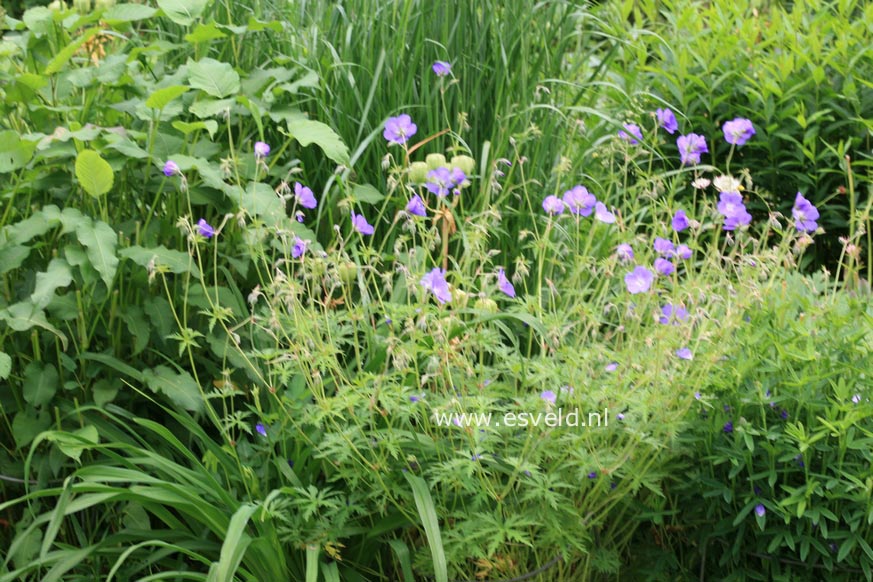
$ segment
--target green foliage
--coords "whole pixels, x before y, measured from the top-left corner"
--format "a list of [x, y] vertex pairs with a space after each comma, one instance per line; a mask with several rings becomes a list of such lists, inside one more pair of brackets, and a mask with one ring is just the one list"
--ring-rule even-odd
[[[761, 199], [752, 199], [752, 209], [764, 216], [768, 209], [788, 213], [798, 190], [823, 210], [821, 224], [829, 235], [822, 237], [816, 251], [818, 261], [831, 267], [838, 261], [843, 245], [839, 237], [856, 236], [855, 224], [863, 214], [869, 220], [871, 161], [870, 157], [873, 113], [873, 66], [870, 21], [873, 17], [873, 4], [855, 0], [807, 0], [789, 3], [769, 2], [740, 3], [673, 0], [665, 2], [613, 2], [603, 15], [616, 35], [628, 39], [616, 52], [612, 79], [629, 97], [623, 117], [640, 120], [640, 112], [667, 105], [677, 113], [681, 133], [697, 132], [709, 138], [711, 158], [719, 163], [730, 155], [730, 147], [720, 138], [723, 123], [739, 116], [752, 120], [758, 134], [735, 154], [733, 164], [754, 171]], [[853, 166], [857, 183], [852, 182], [849, 165]]]

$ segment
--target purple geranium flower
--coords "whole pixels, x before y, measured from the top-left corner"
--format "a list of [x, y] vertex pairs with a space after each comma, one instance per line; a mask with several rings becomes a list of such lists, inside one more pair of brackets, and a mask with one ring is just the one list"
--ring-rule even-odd
[[257, 158], [263, 158], [267, 157], [270, 153], [271, 149], [269, 145], [261, 141], [257, 141], [254, 145], [254, 153]]
[[704, 137], [694, 133], [680, 136], [677, 140], [677, 146], [679, 150], [682, 165], [691, 164], [695, 165], [700, 163], [700, 155], [704, 153], [708, 153], [708, 147]]
[[688, 245], [680, 244], [676, 250], [676, 255], [680, 257], [681, 259], [686, 260], [692, 258], [693, 252]]
[[723, 432], [729, 434], [733, 432], [734, 428], [732, 420], [729, 420], [728, 422], [724, 424], [723, 428]]
[[405, 144], [409, 137], [415, 134], [417, 130], [417, 126], [412, 122], [411, 117], [406, 113], [396, 117], [391, 117], [386, 120], [383, 136], [390, 144], [396, 144], [400, 145]]
[[372, 235], [374, 232], [374, 227], [368, 223], [364, 216], [356, 214], [352, 210], [352, 222], [354, 229], [358, 232], [363, 235]]
[[629, 261], [634, 259], [634, 253], [632, 248], [630, 244], [624, 243], [620, 243], [616, 248], [616, 253], [619, 259], [624, 262]]
[[858, 404], [861, 402], [861, 395], [859, 394], [854, 394], [852, 398], [852, 402], [857, 405]]
[[439, 268], [434, 268], [433, 270], [422, 277], [420, 283], [423, 288], [433, 293], [437, 300], [441, 303], [445, 303], [451, 301], [451, 294], [445, 276], [445, 271]]
[[552, 195], [548, 195], [544, 200], [542, 206], [545, 212], [551, 215], [559, 214], [563, 213], [564, 209], [564, 203], [559, 197]]
[[668, 108], [660, 108], [655, 111], [659, 126], [665, 129], [672, 136], [678, 128], [678, 124], [674, 113]]
[[408, 203], [406, 207], [406, 211], [410, 214], [423, 217], [427, 216], [425, 205], [419, 195], [414, 195], [412, 199]]
[[298, 258], [304, 254], [307, 248], [309, 243], [295, 236], [295, 240], [292, 249], [292, 258]]
[[660, 275], [665, 276], [669, 276], [675, 271], [675, 267], [672, 262], [666, 259], [660, 257], [654, 260], [654, 268]]
[[681, 322], [687, 320], [689, 313], [683, 306], [674, 306], [668, 303], [661, 308], [661, 315], [658, 320], [662, 324], [666, 324], [670, 323], [677, 325]]
[[816, 220], [820, 217], [819, 212], [814, 205], [798, 191], [792, 211], [792, 215], [795, 221], [795, 225], [798, 231], [805, 232], [814, 232], [818, 227]]
[[546, 390], [541, 393], [540, 398], [552, 404], [556, 403], [556, 395], [554, 391]]
[[638, 125], [629, 123], [623, 123], [624, 131], [620, 130], [617, 135], [622, 139], [627, 141], [633, 145], [637, 144], [643, 140], [642, 132]]
[[675, 352], [676, 356], [684, 360], [689, 360], [689, 361], [693, 359], [693, 353], [688, 347], [684, 347], [679, 349]]
[[169, 159], [165, 164], [163, 168], [163, 172], [165, 176], [170, 177], [181, 174], [181, 171], [177, 163]]
[[656, 237], [653, 246], [654, 250], [661, 256], [671, 257], [674, 255], [675, 249], [674, 244], [670, 240], [660, 237]]
[[686, 229], [689, 225], [689, 221], [686, 214], [684, 210], [680, 209], [681, 210], [677, 210], [672, 219], [672, 227], [676, 232], [680, 232]]
[[448, 168], [440, 167], [428, 172], [425, 187], [429, 192], [441, 197], [447, 196], [455, 184], [451, 171]]
[[598, 478], [596, 477], [598, 476], [596, 471], [592, 471], [588, 474], [588, 478], [593, 480], [594, 479]]
[[264, 437], [268, 436], [267, 435], [267, 432], [265, 426], [261, 423], [257, 423], [255, 426], [257, 433]]
[[198, 229], [198, 233], [202, 236], [208, 239], [213, 237], [215, 233], [213, 227], [202, 217], [196, 224]]
[[498, 288], [505, 294], [510, 297], [514, 298], [516, 295], [516, 293], [513, 285], [506, 276], [503, 268], [499, 268], [497, 273], [498, 279]]
[[728, 143], [738, 146], [744, 145], [756, 132], [750, 120], [743, 118], [736, 118], [723, 124], [723, 131], [725, 139]]
[[564, 193], [563, 197], [563, 201], [572, 213], [581, 215], [585, 217], [589, 216], [597, 203], [596, 197], [589, 192], [584, 186], [578, 185]]
[[295, 181], [294, 191], [297, 202], [301, 206], [308, 209], [313, 209], [317, 207], [317, 201], [311, 189]]
[[601, 202], [597, 201], [595, 205], [595, 218], [599, 221], [604, 223], [611, 224], [615, 222], [616, 218], [614, 214], [608, 210], [606, 206]]
[[605, 371], [610, 372], [612, 372], [616, 370], [618, 366], [618, 362], [611, 362], [605, 366]]
[[736, 192], [722, 192], [720, 195], [720, 200], [717, 206], [718, 211], [725, 217], [723, 230], [733, 230], [739, 226], [749, 225], [752, 217], [747, 211], [740, 194]]
[[628, 273], [625, 277], [626, 287], [629, 293], [636, 294], [646, 292], [649, 290], [654, 279], [654, 274], [648, 269], [642, 266], [637, 266], [634, 270]]
[[759, 517], [763, 517], [766, 513], [766, 509], [764, 505], [762, 504], [758, 504], [755, 508], [755, 514]]
[[441, 77], [449, 75], [451, 71], [451, 64], [447, 62], [443, 61], [435, 61], [432, 66], [432, 70], [437, 76]]

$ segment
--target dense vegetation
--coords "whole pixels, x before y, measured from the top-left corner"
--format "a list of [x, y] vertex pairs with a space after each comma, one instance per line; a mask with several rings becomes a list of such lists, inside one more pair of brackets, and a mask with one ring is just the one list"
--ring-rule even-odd
[[0, 580], [505, 580], [533, 571], [538, 580], [842, 580], [873, 579], [873, 454], [870, 148], [873, 113], [870, 6], [860, 1], [731, 4], [688, 0], [586, 4], [563, 2], [306, 2], [160, 0], [17, 6], [0, 19], [0, 383]]

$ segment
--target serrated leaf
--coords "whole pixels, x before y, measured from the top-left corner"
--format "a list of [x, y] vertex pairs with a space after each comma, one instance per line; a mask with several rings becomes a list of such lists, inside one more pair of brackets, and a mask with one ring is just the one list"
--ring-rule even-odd
[[190, 87], [177, 85], [155, 90], [149, 97], [145, 103], [148, 108], [162, 110], [172, 101], [190, 90]]
[[26, 402], [35, 407], [40, 407], [49, 403], [57, 391], [59, 383], [59, 378], [57, 370], [52, 364], [43, 365], [37, 362], [32, 362], [26, 368], [24, 374], [24, 381], [22, 385], [22, 394]]
[[319, 146], [328, 157], [338, 164], [349, 164], [349, 150], [337, 133], [326, 124], [316, 121], [298, 118], [288, 120], [288, 129], [292, 137], [296, 139], [303, 147], [314, 143]]
[[236, 94], [240, 89], [240, 77], [230, 64], [209, 58], [205, 58], [195, 62], [188, 60], [188, 80], [191, 87], [201, 89], [211, 96], [221, 98]]
[[162, 245], [157, 247], [146, 248], [141, 246], [132, 246], [119, 251], [120, 256], [131, 260], [135, 263], [146, 268], [154, 261], [154, 266], [159, 269], [163, 267], [170, 272], [177, 274], [189, 272], [196, 278], [199, 278], [199, 270], [189, 254], [169, 249]]
[[177, 24], [184, 26], [188, 26], [201, 16], [203, 12], [209, 3], [209, 0], [156, 0], [159, 7], [165, 15]]
[[72, 283], [72, 273], [69, 265], [64, 259], [56, 258], [51, 260], [46, 272], [37, 273], [35, 289], [29, 300], [39, 309], [44, 309], [52, 300], [58, 288], [64, 288], [68, 286]]
[[386, 197], [373, 186], [369, 184], [356, 184], [353, 189], [353, 195], [358, 202], [373, 204], [377, 203], [383, 200]]
[[114, 173], [109, 163], [102, 159], [96, 151], [90, 150], [83, 150], [77, 157], [75, 167], [75, 171], [77, 179], [85, 191], [93, 197], [97, 198], [109, 192], [112, 187], [114, 180]]
[[187, 136], [192, 132], [205, 129], [209, 134], [211, 138], [212, 138], [218, 129], [218, 123], [214, 120], [209, 120], [193, 122], [174, 121], [172, 124], [173, 127]]
[[111, 24], [116, 23], [131, 22], [148, 19], [152, 17], [156, 14], [157, 10], [149, 6], [139, 4], [125, 3], [117, 4], [108, 9], [103, 15], [103, 19]]
[[119, 260], [116, 255], [117, 236], [114, 230], [106, 223], [98, 221], [97, 222], [83, 223], [76, 230], [76, 234], [79, 241], [86, 249], [90, 263], [100, 275], [107, 287], [111, 288]]
[[11, 372], [12, 366], [12, 361], [10, 356], [4, 352], [0, 352], [0, 379], [4, 380], [8, 379]]
[[198, 385], [192, 376], [186, 372], [178, 373], [165, 366], [159, 366], [152, 369], [145, 370], [142, 375], [147, 386], [155, 392], [162, 392], [176, 404], [192, 412], [202, 411], [203, 403]]

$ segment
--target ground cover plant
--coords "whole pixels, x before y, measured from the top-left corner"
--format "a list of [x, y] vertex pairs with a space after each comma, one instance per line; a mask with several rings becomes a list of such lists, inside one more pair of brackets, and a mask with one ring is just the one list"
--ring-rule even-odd
[[[695, 115], [702, 102], [639, 89], [627, 53], [656, 50], [619, 29], [614, 10], [553, 1], [531, 9], [495, 3], [378, 4], [187, 3], [161, 2], [36, 8], [7, 20], [0, 48], [2, 219], [0, 224], [2, 429], [2, 580], [421, 580], [534, 578], [539, 580], [686, 579], [870, 579], [870, 403], [869, 202], [865, 164], [832, 162], [828, 170], [852, 186], [852, 211], [819, 194], [802, 167], [784, 166], [790, 202], [774, 195], [767, 163], [754, 154], [771, 145], [771, 132], [738, 100], [725, 99], [716, 127]], [[810, 272], [813, 256], [838, 216], [847, 230], [827, 271]], [[690, 18], [680, 4], [649, 19]], [[837, 21], [857, 8], [844, 2], [830, 13]]]

